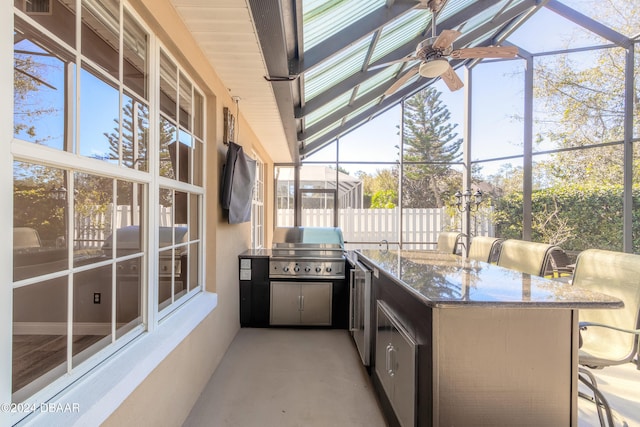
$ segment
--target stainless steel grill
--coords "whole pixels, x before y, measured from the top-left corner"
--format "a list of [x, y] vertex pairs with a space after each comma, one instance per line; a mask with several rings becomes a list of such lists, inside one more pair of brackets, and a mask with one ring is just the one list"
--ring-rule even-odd
[[332, 227], [282, 227], [276, 229], [274, 233], [274, 242], [272, 248], [272, 255], [270, 259], [270, 278], [330, 279], [345, 279], [345, 266], [344, 243], [341, 229]]
[[[159, 255], [159, 270], [158, 274], [161, 279], [167, 278], [171, 279], [172, 273], [176, 278], [180, 279], [182, 271], [182, 264], [186, 257], [186, 245], [175, 249], [173, 256], [171, 250], [161, 251]], [[131, 254], [137, 253], [141, 251], [141, 240], [140, 231], [138, 226], [130, 226], [117, 229], [116, 234], [117, 256], [125, 256]], [[173, 243], [178, 244], [186, 242], [187, 234], [187, 227], [160, 227], [159, 234], [160, 248], [168, 246]], [[140, 258], [135, 258], [119, 262], [118, 268], [118, 275], [122, 277], [129, 275], [135, 277], [139, 275], [139, 268]], [[113, 235], [109, 235], [105, 241], [103, 247], [103, 251], [107, 257], [111, 257], [113, 249]]]

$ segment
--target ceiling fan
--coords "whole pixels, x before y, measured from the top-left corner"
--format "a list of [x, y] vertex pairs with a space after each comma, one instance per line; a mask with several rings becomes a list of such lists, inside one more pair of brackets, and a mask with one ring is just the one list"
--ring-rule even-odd
[[519, 52], [516, 46], [494, 46], [454, 49], [452, 44], [462, 33], [455, 30], [444, 30], [436, 37], [436, 14], [443, 6], [446, 1], [440, 0], [431, 0], [427, 2], [422, 2], [421, 6], [431, 9], [432, 15], [432, 37], [426, 39], [418, 44], [414, 53], [402, 59], [378, 65], [369, 69], [374, 69], [387, 66], [396, 63], [420, 60], [420, 62], [408, 70], [403, 76], [398, 79], [385, 91], [385, 95], [391, 95], [417, 74], [429, 78], [441, 77], [450, 90], [455, 91], [465, 86], [451, 66], [447, 58], [459, 59], [480, 58], [513, 58]]

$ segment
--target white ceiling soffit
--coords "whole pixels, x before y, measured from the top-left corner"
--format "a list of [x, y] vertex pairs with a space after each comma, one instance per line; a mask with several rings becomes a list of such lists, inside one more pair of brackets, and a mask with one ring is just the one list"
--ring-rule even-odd
[[[229, 91], [229, 95], [240, 98], [238, 105], [240, 114], [244, 116], [274, 162], [291, 162], [292, 159], [271, 84], [263, 77], [268, 74], [249, 8], [245, 0], [170, 0], [220, 78]], [[240, 139], [242, 141], [242, 126], [239, 127]], [[231, 112], [235, 114], [235, 105]]]

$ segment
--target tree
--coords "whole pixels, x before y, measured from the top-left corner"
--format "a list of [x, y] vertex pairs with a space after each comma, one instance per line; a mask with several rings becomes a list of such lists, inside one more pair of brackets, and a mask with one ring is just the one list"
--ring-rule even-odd
[[355, 174], [363, 183], [363, 191], [365, 200], [369, 200], [371, 208], [393, 208], [397, 206], [398, 200], [397, 192], [398, 188], [398, 174], [397, 167], [393, 169], [377, 169], [374, 175], [370, 175], [363, 171], [359, 171]]
[[443, 207], [443, 201], [448, 199], [448, 195], [455, 186], [453, 176], [458, 174], [451, 168], [451, 164], [461, 160], [460, 148], [462, 142], [453, 131], [457, 125], [449, 122], [451, 115], [447, 108], [440, 99], [441, 92], [432, 87], [428, 87], [409, 99], [405, 101], [403, 124], [404, 153], [403, 206], [412, 208]]
[[[551, 141], [557, 148], [580, 147], [623, 140], [623, 130], [625, 94], [624, 87], [626, 50], [618, 47], [603, 49], [596, 49], [583, 53], [558, 54], [536, 61], [536, 78], [535, 95], [541, 104], [539, 108], [545, 112], [539, 123], [543, 140]], [[622, 146], [613, 146], [563, 152], [555, 154], [550, 171], [557, 183], [582, 183], [589, 182], [610, 185], [622, 182]], [[637, 29], [640, 25], [640, 3], [621, 0], [586, 0], [585, 10], [589, 10], [589, 16], [622, 34], [631, 37], [637, 34]], [[634, 70], [635, 89], [631, 100], [634, 104], [634, 135], [640, 134], [640, 117], [637, 113], [640, 106], [640, 87], [637, 82], [640, 75], [640, 69], [636, 66]], [[591, 37], [595, 44], [607, 43], [593, 34], [585, 31], [580, 37]], [[635, 166], [636, 182], [640, 179], [639, 168]], [[636, 65], [640, 59], [636, 48]], [[640, 167], [640, 159], [635, 164]]]
[[[131, 98], [128, 98], [123, 110], [122, 135], [122, 159], [125, 166], [146, 171], [147, 170], [149, 127], [149, 112], [146, 106]], [[110, 152], [110, 159], [118, 161], [119, 157], [119, 118], [114, 118], [115, 127], [112, 133], [103, 133], [109, 142]], [[167, 128], [167, 122], [163, 120], [160, 135], [165, 145], [169, 143], [172, 135]], [[134, 115], [135, 117], [135, 127], [134, 124]], [[167, 156], [168, 152], [163, 154]]]
[[[53, 107], [43, 105], [37, 93], [45, 87], [56, 90], [44, 80], [48, 65], [40, 59], [44, 56], [38, 52], [39, 48], [26, 39], [18, 39], [15, 47], [17, 51], [14, 56], [14, 135], [24, 134], [35, 142], [42, 143], [51, 137], [47, 135], [38, 135], [34, 120], [40, 117], [54, 114], [58, 111]], [[32, 50], [33, 54], [27, 53]]]
[[398, 198], [396, 190], [378, 190], [372, 195], [371, 200], [371, 208], [375, 209], [377, 208], [392, 209], [396, 207]]

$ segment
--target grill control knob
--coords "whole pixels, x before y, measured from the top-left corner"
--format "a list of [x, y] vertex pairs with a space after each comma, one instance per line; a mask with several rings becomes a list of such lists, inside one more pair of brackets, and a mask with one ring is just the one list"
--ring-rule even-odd
[[310, 273], [311, 267], [307, 266], [306, 266], [304, 269], [304, 271], [308, 273], [309, 271]]
[[332, 268], [331, 267], [327, 267], [326, 270], [327, 272], [331, 272], [332, 270]]
[[318, 266], [318, 267], [315, 268], [315, 270], [318, 274], [319, 273], [322, 271], [322, 268]]
[[299, 266], [295, 266], [297, 267], [294, 267], [294, 270], [295, 272], [299, 272], [300, 269]]
[[284, 266], [283, 269], [284, 272], [288, 272], [289, 271], [289, 267], [288, 266]]

